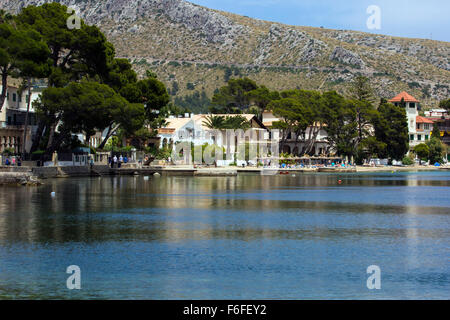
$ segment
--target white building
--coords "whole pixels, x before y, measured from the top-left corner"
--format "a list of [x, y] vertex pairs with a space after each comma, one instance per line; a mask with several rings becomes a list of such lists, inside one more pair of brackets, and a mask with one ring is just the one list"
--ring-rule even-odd
[[430, 111], [426, 111], [424, 112], [426, 117], [440, 118], [443, 117], [448, 116], [448, 111], [444, 109], [433, 109]]
[[[173, 150], [173, 147], [180, 142], [185, 142], [192, 143], [196, 146], [207, 144], [212, 145], [216, 145], [225, 149], [225, 152], [231, 152], [233, 155], [236, 151], [235, 147], [238, 138], [234, 136], [235, 142], [227, 141], [227, 132], [224, 130], [216, 130], [208, 128], [205, 123], [209, 115], [204, 114], [196, 115], [191, 114], [181, 118], [172, 117], [165, 119], [167, 124], [162, 128], [158, 129], [159, 147], [161, 148], [168, 147]], [[251, 125], [252, 135], [253, 133], [256, 140], [260, 131], [267, 133], [265, 139], [269, 138], [267, 129], [263, 124], [254, 114], [241, 114], [239, 115], [247, 119]], [[239, 116], [232, 114], [214, 115], [226, 117]]]
[[[320, 156], [328, 153], [329, 144], [327, 140], [328, 135], [324, 128], [319, 128], [320, 124], [316, 123], [308, 128], [305, 133], [305, 137], [309, 137], [310, 133], [313, 133], [317, 130], [319, 130], [317, 135], [316, 140], [312, 149], [311, 154], [316, 156]], [[287, 133], [287, 139], [283, 146], [283, 150], [280, 149], [280, 152], [291, 154], [295, 156], [303, 156], [306, 146], [306, 141], [304, 141], [303, 137], [298, 137], [292, 132]], [[268, 128], [272, 128], [274, 122], [280, 121], [280, 119], [274, 116], [272, 112], [268, 111], [263, 111], [263, 124]]]
[[431, 133], [433, 129], [433, 121], [420, 116], [418, 112], [419, 101], [410, 95], [406, 92], [402, 92], [388, 102], [395, 104], [393, 105], [399, 106], [403, 101], [405, 104], [408, 121], [409, 140], [410, 147], [413, 147], [430, 139]]
[[[21, 82], [18, 79], [8, 78], [7, 95], [4, 104], [0, 113], [0, 152], [6, 149], [12, 149], [18, 153], [23, 151], [23, 142], [24, 128], [27, 110], [28, 102], [30, 98], [27, 89], [20, 94], [19, 90]], [[32, 87], [30, 108], [28, 118], [28, 126], [25, 147], [27, 153], [31, 147], [32, 136], [37, 127], [37, 121], [34, 108], [32, 104], [39, 96], [42, 91], [43, 87], [36, 84]], [[3, 88], [3, 84], [0, 80], [0, 92]]]

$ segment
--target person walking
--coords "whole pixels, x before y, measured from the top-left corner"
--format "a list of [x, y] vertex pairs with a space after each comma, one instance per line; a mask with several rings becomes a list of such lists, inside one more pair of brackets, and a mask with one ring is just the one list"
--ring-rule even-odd
[[123, 157], [124, 156], [120, 155], [118, 164], [118, 168], [121, 168], [121, 166], [123, 162]]
[[113, 157], [113, 168], [116, 168], [117, 166], [118, 159], [116, 155]]
[[16, 158], [14, 157], [12, 157], [12, 166], [15, 166], [16, 164]]

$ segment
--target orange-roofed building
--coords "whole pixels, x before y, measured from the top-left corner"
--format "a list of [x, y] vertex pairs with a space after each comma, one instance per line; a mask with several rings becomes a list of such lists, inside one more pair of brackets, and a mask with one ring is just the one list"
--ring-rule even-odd
[[430, 139], [432, 130], [433, 130], [433, 121], [424, 117], [420, 116], [416, 116], [416, 131], [417, 143], [421, 143], [425, 142]]
[[419, 103], [419, 101], [412, 96], [406, 92], [405, 91], [401, 93], [397, 95], [397, 96], [390, 100], [388, 101], [395, 104], [395, 103], [399, 103], [403, 100], [402, 99], [407, 103]]
[[433, 128], [433, 122], [427, 119], [420, 116], [418, 112], [419, 102], [415, 97], [404, 91], [399, 94], [393, 98], [388, 101], [398, 107], [403, 101], [405, 104], [406, 112], [408, 120], [409, 142], [410, 146], [413, 147], [418, 144], [422, 143], [426, 141], [430, 138], [430, 133]]

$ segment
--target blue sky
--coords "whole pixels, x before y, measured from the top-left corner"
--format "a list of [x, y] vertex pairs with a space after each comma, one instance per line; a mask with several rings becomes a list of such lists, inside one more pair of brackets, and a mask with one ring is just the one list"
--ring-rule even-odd
[[[450, 0], [444, 0], [239, 0], [190, 0], [190, 2], [216, 9], [260, 19], [279, 22], [292, 25], [323, 27], [333, 29], [339, 29], [354, 30], [405, 37], [450, 41]], [[370, 5], [377, 5], [381, 10], [381, 30], [368, 30], [366, 22], [370, 15], [365, 12]]]

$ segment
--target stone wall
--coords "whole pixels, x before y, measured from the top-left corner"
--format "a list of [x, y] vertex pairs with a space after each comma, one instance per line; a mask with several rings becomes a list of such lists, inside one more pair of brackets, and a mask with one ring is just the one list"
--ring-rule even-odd
[[0, 172], [0, 185], [38, 185], [39, 181], [29, 172]]
[[55, 178], [57, 177], [59, 173], [58, 171], [58, 167], [33, 167], [32, 170], [33, 175], [34, 175], [40, 178], [46, 178], [44, 179], [51, 178]]

